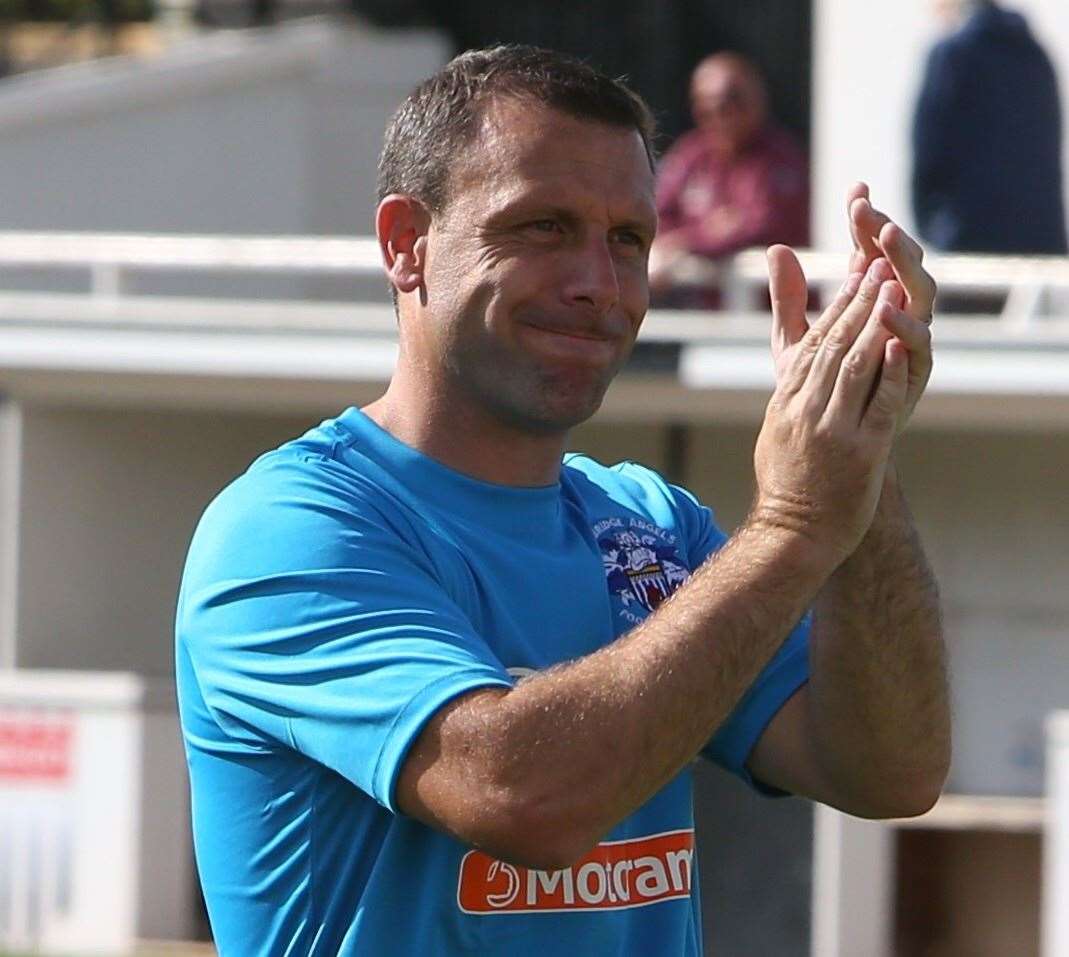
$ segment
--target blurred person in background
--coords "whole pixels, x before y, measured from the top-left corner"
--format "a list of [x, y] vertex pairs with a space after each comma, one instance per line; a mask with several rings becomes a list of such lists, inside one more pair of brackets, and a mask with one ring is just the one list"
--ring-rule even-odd
[[913, 123], [914, 162], [911, 188], [919, 235], [934, 247], [945, 251], [1015, 254], [1065, 254], [1067, 247], [1061, 159], [1061, 112], [1056, 77], [1050, 61], [1021, 16], [986, 0], [937, 0], [936, 15], [952, 31], [935, 45], [929, 55]]
[[718, 261], [744, 248], [774, 244], [807, 245], [809, 237], [809, 181], [806, 155], [791, 134], [770, 119], [766, 86], [756, 66], [740, 53], [722, 52], [705, 58], [694, 71], [691, 84], [691, 109], [696, 129], [682, 136], [663, 157], [658, 172], [656, 200], [660, 227], [650, 258], [650, 287], [657, 304], [669, 306], [716, 307], [717, 299]]

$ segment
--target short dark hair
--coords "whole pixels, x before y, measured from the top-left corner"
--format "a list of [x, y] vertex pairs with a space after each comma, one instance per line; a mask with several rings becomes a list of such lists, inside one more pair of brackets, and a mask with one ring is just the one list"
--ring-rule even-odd
[[447, 206], [449, 174], [457, 156], [475, 137], [485, 104], [496, 98], [527, 99], [578, 118], [636, 130], [640, 135], [653, 168], [655, 121], [647, 104], [620, 79], [613, 79], [574, 57], [533, 46], [504, 45], [460, 54], [414, 90], [399, 107], [387, 128], [378, 171], [378, 199], [395, 192], [416, 198], [435, 214]]

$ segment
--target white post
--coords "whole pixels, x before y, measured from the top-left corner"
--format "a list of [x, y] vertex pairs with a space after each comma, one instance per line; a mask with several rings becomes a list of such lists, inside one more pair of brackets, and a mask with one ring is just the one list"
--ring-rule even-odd
[[0, 670], [15, 668], [17, 658], [17, 623], [19, 527], [22, 448], [22, 408], [13, 400], [0, 396]]
[[1043, 846], [1042, 911], [1042, 957], [1065, 957], [1069, 952], [1069, 711], [1057, 711], [1049, 715], [1047, 725], [1046, 779], [1047, 815]]
[[122, 267], [117, 263], [94, 263], [91, 268], [91, 292], [96, 297], [112, 299], [119, 297], [123, 291], [123, 282]]
[[890, 957], [893, 938], [894, 828], [879, 822], [855, 818], [818, 804], [815, 810], [811, 957]]

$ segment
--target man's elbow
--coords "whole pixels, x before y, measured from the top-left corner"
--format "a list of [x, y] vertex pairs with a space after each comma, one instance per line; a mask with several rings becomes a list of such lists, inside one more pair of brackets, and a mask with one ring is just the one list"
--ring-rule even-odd
[[875, 820], [918, 817], [930, 811], [938, 801], [945, 783], [947, 769], [943, 767], [922, 773], [898, 775], [894, 778], [883, 781], [878, 788], [874, 788], [857, 802], [857, 807], [848, 812], [857, 816]]
[[903, 790], [890, 796], [877, 806], [874, 813], [866, 816], [881, 819], [889, 819], [918, 817], [927, 813], [934, 807], [941, 793], [941, 787], [915, 787], [908, 790]]
[[496, 807], [487, 807], [476, 833], [471, 834], [471, 843], [501, 861], [535, 870], [554, 871], [568, 868], [584, 857], [596, 845], [599, 835], [591, 828], [580, 825], [574, 815], [570, 815], [555, 802], [514, 796], [495, 802]]

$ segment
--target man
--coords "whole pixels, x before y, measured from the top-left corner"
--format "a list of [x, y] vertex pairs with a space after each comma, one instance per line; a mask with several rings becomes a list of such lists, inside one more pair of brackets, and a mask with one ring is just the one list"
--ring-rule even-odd
[[1047, 56], [1020, 15], [983, 0], [939, 0], [936, 12], [953, 31], [933, 47], [928, 59], [914, 117], [913, 207], [920, 234], [933, 246], [946, 251], [1033, 254], [1064, 254], [1067, 249], [1061, 158], [1061, 112], [1056, 75]]
[[769, 118], [765, 82], [754, 64], [738, 53], [718, 53], [703, 60], [693, 72], [690, 103], [696, 129], [681, 137], [661, 160], [656, 196], [660, 227], [651, 258], [650, 281], [654, 292], [662, 295], [668, 305], [715, 305], [719, 260], [746, 247], [776, 243], [803, 245], [808, 242], [809, 195], [808, 168], [805, 155], [792, 136]]
[[805, 320], [806, 278], [785, 246], [770, 251], [778, 384], [755, 452], [758, 494], [747, 522], [727, 541], [692, 496], [636, 464], [606, 467], [580, 455], [561, 458], [569, 428], [591, 416], [632, 346], [647, 305], [646, 258], [656, 228], [648, 110], [626, 88], [577, 62], [543, 50], [515, 47], [465, 53], [420, 86], [399, 109], [385, 137], [376, 228], [397, 302], [401, 356], [386, 395], [262, 457], [209, 507], [193, 539], [178, 609], [177, 673], [191, 778], [198, 863], [218, 948], [228, 954], [699, 954], [701, 946], [688, 764], [702, 753], [771, 793], [796, 792], [866, 816], [918, 814], [934, 803], [948, 766], [948, 719], [937, 596], [888, 458], [931, 368], [927, 324], [934, 288], [914, 243], [856, 192], [850, 211], [859, 248], [840, 296], [811, 330]]

